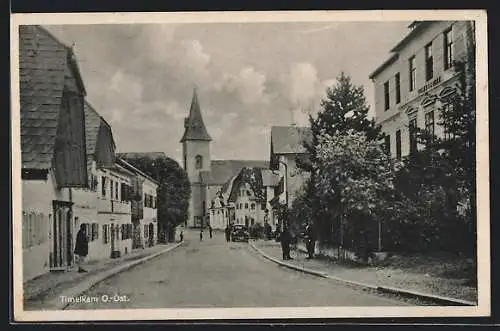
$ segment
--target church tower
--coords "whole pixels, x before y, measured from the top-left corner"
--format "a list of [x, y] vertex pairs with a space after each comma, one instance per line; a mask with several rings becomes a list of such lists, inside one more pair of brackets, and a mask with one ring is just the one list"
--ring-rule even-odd
[[203, 120], [197, 94], [196, 88], [194, 88], [193, 95], [189, 115], [184, 121], [184, 133], [181, 140], [183, 153], [183, 166], [188, 176], [191, 186], [191, 196], [189, 208], [189, 215], [187, 225], [189, 227], [201, 227], [205, 211], [205, 191], [201, 182], [200, 171], [211, 171], [210, 143], [212, 139], [208, 133]]

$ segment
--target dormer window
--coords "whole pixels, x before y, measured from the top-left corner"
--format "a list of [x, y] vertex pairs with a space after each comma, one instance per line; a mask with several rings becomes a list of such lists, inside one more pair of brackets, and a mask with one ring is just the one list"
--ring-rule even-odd
[[197, 155], [195, 158], [195, 168], [197, 169], [201, 169], [203, 166], [203, 159], [201, 155]]

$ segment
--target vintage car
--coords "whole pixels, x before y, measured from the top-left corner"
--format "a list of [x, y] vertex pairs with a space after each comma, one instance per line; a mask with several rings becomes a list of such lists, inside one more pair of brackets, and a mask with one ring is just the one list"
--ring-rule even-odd
[[231, 236], [231, 241], [236, 242], [248, 242], [249, 240], [249, 232], [247, 228], [245, 226], [241, 225], [235, 225], [232, 227]]

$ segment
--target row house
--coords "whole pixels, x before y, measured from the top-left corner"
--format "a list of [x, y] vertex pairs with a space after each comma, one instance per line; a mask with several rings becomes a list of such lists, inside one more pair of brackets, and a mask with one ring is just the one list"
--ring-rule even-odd
[[84, 99], [86, 92], [74, 54], [72, 49], [62, 44], [44, 29], [38, 26], [20, 26], [19, 31], [19, 65], [21, 153], [22, 199], [22, 245], [23, 279], [28, 280], [51, 270], [65, 269], [72, 266], [75, 233], [74, 214], [74, 191], [88, 186], [88, 176], [85, 131]]
[[432, 134], [442, 137], [445, 135], [444, 129], [440, 124], [440, 108], [454, 106], [449, 102], [450, 96], [456, 93], [459, 78], [454, 66], [455, 61], [462, 61], [467, 62], [467, 53], [468, 43], [475, 39], [475, 22], [463, 21], [416, 21], [409, 26], [410, 32], [392, 48], [390, 57], [383, 63], [369, 76], [374, 85], [375, 93], [375, 107], [376, 119], [384, 134], [383, 144], [392, 157], [398, 159], [407, 155], [418, 147], [412, 128], [421, 128]]
[[[22, 184], [22, 251], [23, 279], [26, 281], [49, 271], [70, 270], [74, 264], [74, 247], [77, 233], [82, 223], [86, 225], [89, 244], [89, 260], [119, 257], [132, 251], [134, 246], [150, 246], [156, 244], [157, 228], [156, 195], [158, 183], [138, 169], [116, 157], [116, 147], [111, 127], [85, 99], [86, 92], [72, 48], [65, 46], [40, 26], [21, 26], [19, 30], [19, 50]], [[137, 245], [135, 233], [141, 239]]]
[[123, 159], [117, 158], [117, 164], [127, 170], [133, 173], [127, 193], [131, 203], [131, 221], [133, 228], [132, 249], [150, 247], [156, 245], [158, 240], [157, 198], [157, 191], [160, 183], [153, 178]]
[[110, 125], [97, 113], [89, 103], [84, 103], [85, 119], [88, 182], [88, 187], [75, 190], [74, 195], [74, 227], [77, 231], [82, 223], [86, 225], [89, 243], [89, 251], [88, 260], [93, 260], [111, 257], [118, 257], [131, 251], [131, 227], [130, 204], [124, 191], [130, 184], [130, 179], [134, 174], [116, 164], [115, 151], [116, 147]]

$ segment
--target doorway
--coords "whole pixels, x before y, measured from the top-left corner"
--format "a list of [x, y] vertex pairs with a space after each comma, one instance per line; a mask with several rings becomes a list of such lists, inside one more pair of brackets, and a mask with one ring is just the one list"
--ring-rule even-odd
[[153, 223], [149, 223], [148, 236], [148, 243], [150, 247], [154, 245], [154, 225]]
[[72, 218], [72, 202], [62, 201], [53, 201], [53, 210], [54, 214], [53, 221], [51, 225], [51, 235], [52, 239], [49, 260], [50, 270], [60, 270], [72, 266], [73, 262], [73, 228], [71, 220]]

